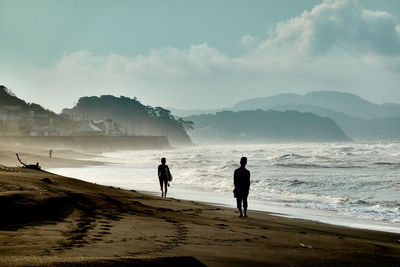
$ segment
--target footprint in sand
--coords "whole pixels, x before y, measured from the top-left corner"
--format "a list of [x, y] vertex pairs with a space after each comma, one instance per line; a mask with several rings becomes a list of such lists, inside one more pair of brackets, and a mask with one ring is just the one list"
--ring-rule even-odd
[[154, 215], [154, 212], [151, 210], [145, 210], [140, 213], [142, 213], [148, 215]]
[[174, 212], [174, 210], [167, 208], [157, 208], [157, 211], [166, 212]]
[[100, 233], [98, 234], [107, 235], [111, 233], [105, 231], [101, 231], [102, 232], [98, 232]]
[[133, 201], [132, 204], [136, 206], [143, 207], [148, 207], [142, 203], [138, 201]]
[[229, 226], [225, 224], [217, 224], [217, 225], [220, 229], [224, 229], [225, 228]]
[[215, 220], [225, 222], [228, 220], [217, 217], [214, 217], [216, 218], [212, 218]]

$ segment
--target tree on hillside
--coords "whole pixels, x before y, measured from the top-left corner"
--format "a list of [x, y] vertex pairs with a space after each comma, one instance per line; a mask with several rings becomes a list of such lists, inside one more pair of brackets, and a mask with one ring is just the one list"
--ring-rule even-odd
[[[3, 109], [10, 114], [15, 113], [19, 118], [19, 130], [8, 132], [7, 122], [3, 122], [0, 128], [1, 133], [6, 134], [29, 135], [31, 130], [35, 128], [42, 127], [54, 128], [56, 124], [58, 129], [64, 131], [68, 131], [71, 127], [72, 121], [68, 119], [60, 117], [52, 111], [45, 109], [38, 104], [34, 103], [28, 103], [23, 100], [19, 98], [9, 89], [1, 84], [0, 89], [0, 107], [3, 107]], [[13, 111], [8, 108], [4, 108], [6, 106], [18, 106], [19, 108]]]
[[77, 104], [72, 110], [73, 114], [77, 114], [82, 118], [86, 118], [98, 120], [107, 118], [115, 121], [126, 128], [131, 130], [130, 134], [159, 135], [167, 135], [170, 139], [178, 141], [190, 142], [190, 139], [186, 132], [194, 123], [182, 119], [178, 120], [171, 114], [171, 111], [161, 107], [153, 107], [149, 105], [144, 105], [136, 98], [131, 98], [123, 96], [117, 97], [110, 95], [103, 95], [99, 97], [95, 96], [80, 98]]

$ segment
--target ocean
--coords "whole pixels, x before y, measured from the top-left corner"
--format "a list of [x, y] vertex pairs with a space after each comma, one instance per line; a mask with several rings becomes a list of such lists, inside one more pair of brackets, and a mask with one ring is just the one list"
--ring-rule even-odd
[[169, 196], [179, 198], [204, 201], [234, 207], [235, 201], [232, 194], [234, 169], [238, 168], [240, 157], [245, 156], [249, 159], [247, 167], [251, 173], [251, 189], [249, 199], [249, 209], [268, 211], [288, 216], [310, 219], [331, 223], [380, 230], [400, 232], [400, 143], [382, 142], [378, 143], [301, 143], [242, 145], [205, 145], [159, 151], [154, 150], [126, 151], [100, 154], [98, 159], [109, 163], [105, 166], [95, 166], [80, 168], [61, 168], [49, 170], [55, 173], [105, 185], [150, 192], [156, 195], [160, 194], [157, 172], [161, 157], [166, 157], [174, 179], [169, 189]]

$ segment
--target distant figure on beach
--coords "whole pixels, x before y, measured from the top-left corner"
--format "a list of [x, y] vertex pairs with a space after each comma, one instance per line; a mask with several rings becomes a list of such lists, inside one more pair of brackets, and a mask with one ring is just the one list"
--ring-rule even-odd
[[52, 157], [53, 150], [51, 148], [49, 151], [49, 158], [53, 158]]
[[172, 180], [172, 176], [169, 169], [168, 165], [166, 165], [166, 160], [167, 159], [163, 158], [161, 160], [161, 165], [158, 166], [158, 174], [161, 192], [162, 192], [162, 197], [166, 197], [167, 193], [168, 183]]
[[[247, 217], [247, 209], [248, 205], [247, 198], [249, 193], [250, 185], [250, 171], [245, 168], [245, 167], [247, 163], [247, 159], [246, 157], [242, 157], [240, 161], [240, 163], [241, 167], [235, 170], [234, 173], [234, 197], [236, 198], [237, 202], [237, 207], [240, 213], [239, 217]], [[242, 202], [243, 204], [244, 215], [243, 216], [242, 209]]]

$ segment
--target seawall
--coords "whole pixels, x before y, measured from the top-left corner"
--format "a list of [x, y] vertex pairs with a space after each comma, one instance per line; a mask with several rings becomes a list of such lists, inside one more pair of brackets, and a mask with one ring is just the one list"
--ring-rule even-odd
[[102, 151], [135, 150], [150, 149], [165, 149], [171, 147], [169, 142], [166, 136], [48, 136], [50, 137], [42, 136], [5, 136], [0, 138], [0, 145], [10, 147], [25, 147], [43, 149], [68, 149], [79, 150]]

